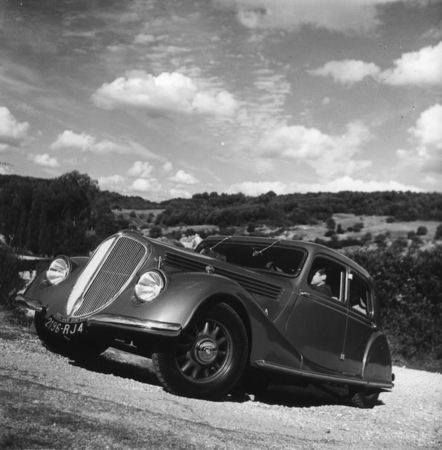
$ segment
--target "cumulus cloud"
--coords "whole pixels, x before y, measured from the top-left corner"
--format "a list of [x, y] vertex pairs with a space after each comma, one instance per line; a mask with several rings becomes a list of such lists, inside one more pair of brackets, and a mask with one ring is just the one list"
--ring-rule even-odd
[[0, 109], [0, 150], [4, 150], [9, 146], [15, 147], [19, 147], [23, 145], [27, 139], [29, 127], [29, 123], [25, 122], [18, 122], [17, 120], [11, 113], [7, 107], [2, 106]]
[[366, 181], [359, 179], [354, 179], [348, 176], [343, 176], [327, 182], [322, 182], [308, 184], [295, 182], [289, 184], [278, 182], [243, 182], [232, 185], [228, 188], [227, 193], [231, 194], [240, 192], [246, 195], [253, 196], [257, 196], [272, 191], [279, 195], [294, 193], [323, 192], [337, 192], [349, 190], [350, 191], [366, 192], [387, 191], [393, 190], [398, 191], [410, 191], [419, 192], [423, 189], [410, 185], [406, 185], [392, 180], [387, 182], [372, 181]]
[[412, 164], [416, 167], [420, 167], [425, 172], [430, 172], [442, 174], [442, 104], [435, 104], [420, 114], [415, 126], [408, 129], [412, 142], [416, 142], [416, 148], [411, 150], [405, 150], [401, 149], [397, 151], [397, 155], [407, 164]]
[[120, 107], [134, 107], [174, 111], [179, 112], [209, 114], [219, 116], [232, 116], [239, 106], [233, 95], [226, 91], [209, 89], [204, 91], [196, 85], [191, 78], [176, 72], [172, 73], [163, 73], [156, 77], [143, 71], [129, 71], [122, 77], [118, 78], [112, 82], [103, 84], [92, 96], [94, 103], [99, 107], [106, 109], [112, 109]]
[[315, 170], [317, 174], [328, 178], [341, 174], [350, 175], [371, 165], [371, 161], [363, 160], [353, 160], [354, 156], [361, 152], [363, 144], [371, 139], [371, 133], [363, 123], [357, 121], [347, 124], [346, 132], [342, 135], [328, 135], [315, 128], [307, 128], [300, 125], [279, 127], [264, 134], [258, 145], [258, 154], [265, 159], [286, 159], [309, 164]]
[[442, 41], [434, 47], [429, 46], [415, 52], [406, 53], [394, 62], [395, 67], [382, 72], [380, 76], [381, 80], [387, 84], [394, 85], [429, 85], [433, 84], [438, 85], [442, 85]]
[[[305, 24], [347, 34], [366, 33], [374, 30], [380, 24], [378, 6], [395, 1], [396, 0], [333, 0], [333, 8], [328, 0], [214, 0], [216, 4], [236, 11], [237, 19], [246, 28], [277, 29], [293, 29]], [[414, 0], [401, 0], [406, 2]]]
[[343, 84], [352, 84], [360, 81], [369, 76], [376, 77], [380, 72], [380, 68], [373, 63], [368, 63], [356, 60], [344, 60], [342, 61], [332, 61], [328, 62], [322, 67], [318, 69], [310, 71], [311, 74], [319, 76], [332, 76], [335, 82], [339, 82]]
[[192, 185], [199, 183], [199, 180], [197, 179], [192, 175], [187, 173], [182, 170], [178, 170], [174, 176], [169, 178], [169, 180], [179, 184]]
[[0, 174], [3, 175], [9, 175], [14, 173], [14, 171], [10, 165], [2, 163], [0, 163]]
[[173, 165], [172, 163], [168, 161], [169, 162], [164, 163], [164, 165], [162, 167], [163, 171], [167, 173], [171, 172], [173, 169]]
[[48, 153], [44, 154], [32, 155], [31, 160], [36, 164], [45, 167], [51, 168], [55, 168], [60, 167], [60, 165], [55, 157], [50, 157]]
[[139, 192], [150, 192], [156, 189], [156, 184], [151, 180], [146, 179], [142, 178], [138, 178], [131, 184], [130, 189], [131, 190]]
[[353, 84], [358, 82], [369, 76], [381, 83], [392, 85], [413, 85], [417, 86], [434, 85], [442, 85], [442, 41], [434, 47], [429, 46], [415, 52], [404, 53], [401, 57], [393, 62], [395, 67], [382, 71], [376, 64], [355, 60], [329, 61], [321, 67], [310, 71], [311, 75], [322, 76], [332, 76], [335, 82], [346, 84]]
[[153, 171], [154, 171], [154, 167], [148, 162], [136, 161], [133, 165], [128, 171], [128, 175], [133, 176], [131, 177], [149, 178]]
[[125, 186], [127, 186], [127, 182], [126, 178], [120, 175], [113, 175], [111, 176], [99, 177], [97, 181], [98, 181], [100, 188], [104, 190], [117, 191], [124, 191]]
[[76, 150], [84, 152], [89, 152], [104, 155], [111, 153], [128, 154], [137, 154], [164, 162], [165, 158], [155, 154], [139, 144], [131, 141], [123, 143], [118, 143], [105, 139], [101, 141], [85, 133], [76, 133], [71, 130], [65, 130], [63, 133], [59, 134], [57, 138], [50, 146], [51, 149], [56, 150]]
[[170, 189], [169, 192], [171, 198], [191, 198], [192, 196], [188, 191], [177, 189]]

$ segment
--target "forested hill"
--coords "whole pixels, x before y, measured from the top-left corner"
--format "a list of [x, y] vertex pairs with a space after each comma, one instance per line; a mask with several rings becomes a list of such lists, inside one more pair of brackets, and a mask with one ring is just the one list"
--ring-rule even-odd
[[278, 195], [272, 192], [255, 197], [249, 197], [242, 194], [234, 194], [230, 195], [213, 193], [196, 194], [190, 199], [171, 200], [166, 206], [162, 215], [158, 217], [157, 222], [163, 226], [209, 224], [224, 226], [244, 225], [251, 222], [256, 223], [264, 223], [268, 225], [285, 226], [312, 223], [325, 220], [338, 213], [347, 213], [362, 215], [390, 216], [392, 221], [434, 220], [442, 222], [442, 193], [420, 193], [388, 191], [367, 193], [359, 192], [344, 191], [337, 193], [317, 193]]
[[289, 226], [323, 221], [338, 213], [350, 213], [358, 215], [373, 215], [390, 216], [392, 221], [433, 220], [442, 222], [442, 193], [383, 192], [365, 193], [359, 192], [317, 193], [277, 195], [273, 192], [254, 197], [237, 194], [219, 194], [215, 192], [196, 194], [190, 199], [175, 199], [159, 203], [152, 202], [136, 196], [124, 196], [116, 193], [100, 190], [97, 182], [86, 175], [74, 171], [53, 179], [42, 179], [9, 175], [0, 175], [0, 232], [10, 245], [42, 255], [51, 255], [62, 253], [71, 255], [84, 254], [106, 237], [122, 228], [127, 228], [131, 225], [120, 215], [112, 213], [114, 209], [138, 210], [159, 209], [164, 211], [156, 217], [156, 225], [164, 226], [209, 224], [221, 227], [245, 225], [250, 223], [280, 226]]

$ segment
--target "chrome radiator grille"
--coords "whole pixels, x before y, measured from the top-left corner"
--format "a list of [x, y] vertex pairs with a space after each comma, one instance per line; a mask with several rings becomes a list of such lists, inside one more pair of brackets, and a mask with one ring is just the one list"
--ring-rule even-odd
[[106, 258], [101, 265], [85, 292], [80, 306], [73, 314], [74, 317], [82, 317], [98, 311], [102, 309], [113, 301], [127, 285], [146, 256], [147, 250], [146, 246], [133, 239], [123, 236], [116, 241]]

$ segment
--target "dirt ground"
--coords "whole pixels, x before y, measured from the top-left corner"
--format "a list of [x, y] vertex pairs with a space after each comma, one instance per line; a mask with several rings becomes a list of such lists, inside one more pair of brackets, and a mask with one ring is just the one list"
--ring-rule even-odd
[[246, 395], [230, 396], [218, 402], [213, 402], [177, 397], [166, 393], [157, 381], [150, 360], [130, 355], [111, 349], [92, 362], [81, 364], [52, 353], [43, 348], [31, 329], [12, 324], [5, 318], [8, 313], [0, 309], [0, 449], [273, 449], [438, 449], [442, 448], [442, 375], [394, 366], [396, 378], [395, 386], [391, 393], [382, 393], [375, 408], [366, 410], [354, 408], [346, 400], [338, 399], [314, 387], [302, 388], [271, 386], [263, 395], [256, 397]]

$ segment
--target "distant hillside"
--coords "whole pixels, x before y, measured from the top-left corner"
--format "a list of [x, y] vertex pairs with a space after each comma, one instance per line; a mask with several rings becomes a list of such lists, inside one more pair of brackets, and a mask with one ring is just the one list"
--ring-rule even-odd
[[[40, 255], [66, 254], [70, 255], [85, 254], [105, 238], [121, 229], [131, 227], [149, 229], [150, 235], [161, 234], [158, 228], [207, 225], [223, 230], [229, 227], [244, 227], [249, 232], [262, 225], [287, 229], [295, 226], [322, 224], [332, 231], [335, 226], [333, 217], [339, 214], [351, 214], [357, 217], [368, 216], [383, 216], [388, 224], [397, 221], [427, 221], [442, 222], [442, 193], [382, 192], [364, 193], [360, 192], [318, 193], [276, 195], [273, 191], [254, 197], [237, 194], [219, 194], [215, 192], [196, 194], [190, 199], [173, 199], [159, 203], [150, 201], [137, 196], [127, 196], [99, 189], [97, 181], [91, 179], [88, 175], [73, 171], [53, 179], [43, 179], [13, 175], [0, 175], [0, 231], [9, 245]], [[338, 234], [344, 230], [335, 229]]]
[[210, 224], [223, 227], [230, 226], [240, 226], [248, 223], [281, 226], [291, 226], [299, 224], [311, 224], [329, 219], [335, 214], [345, 214], [383, 216], [388, 216], [390, 221], [402, 221], [429, 220], [442, 221], [442, 193], [421, 193], [388, 191], [368, 193], [344, 191], [337, 193], [328, 193], [324, 192], [300, 194], [277, 195], [273, 192], [254, 197], [237, 194], [230, 195], [213, 193], [196, 194], [190, 199], [171, 200], [165, 207], [164, 212], [157, 219], [157, 224], [165, 226]]

